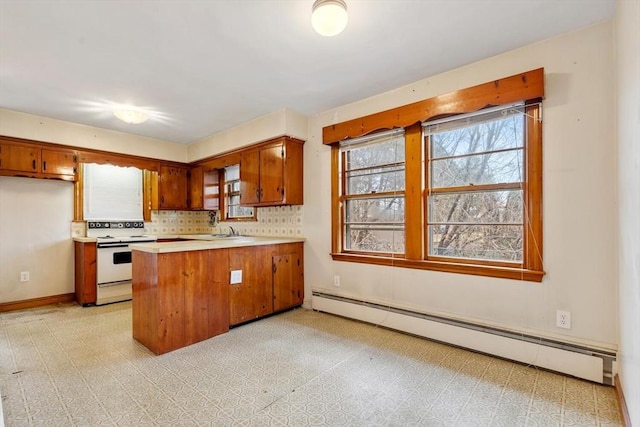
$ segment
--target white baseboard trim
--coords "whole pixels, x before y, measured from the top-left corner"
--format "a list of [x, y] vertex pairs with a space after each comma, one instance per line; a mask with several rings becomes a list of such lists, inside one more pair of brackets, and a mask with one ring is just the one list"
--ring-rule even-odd
[[354, 319], [480, 352], [562, 373], [602, 384], [613, 385], [613, 376], [612, 367], [616, 357], [614, 353], [530, 335], [519, 334], [511, 331], [474, 324], [394, 307], [313, 290], [312, 297], [312, 306], [314, 310], [320, 311]]

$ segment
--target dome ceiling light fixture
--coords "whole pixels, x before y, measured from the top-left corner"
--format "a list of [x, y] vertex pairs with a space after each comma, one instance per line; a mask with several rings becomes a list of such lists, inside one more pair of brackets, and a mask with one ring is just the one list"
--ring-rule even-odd
[[117, 107], [113, 109], [113, 113], [117, 118], [126, 123], [131, 124], [140, 124], [146, 122], [149, 118], [149, 114], [145, 111], [136, 107], [127, 105], [117, 106]]
[[311, 20], [313, 28], [321, 35], [329, 37], [334, 36], [342, 32], [345, 28], [348, 22], [347, 7], [344, 0], [315, 0], [312, 7], [312, 13]]

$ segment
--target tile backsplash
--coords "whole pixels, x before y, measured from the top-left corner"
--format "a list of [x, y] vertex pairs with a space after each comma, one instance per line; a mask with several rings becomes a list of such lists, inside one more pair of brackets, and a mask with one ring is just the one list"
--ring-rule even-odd
[[221, 221], [215, 226], [211, 226], [209, 222], [209, 212], [205, 211], [152, 211], [152, 222], [145, 222], [145, 233], [153, 235], [164, 235], [210, 233], [229, 233], [229, 225], [242, 235], [296, 237], [302, 237], [302, 231], [303, 205], [257, 208], [257, 221]]

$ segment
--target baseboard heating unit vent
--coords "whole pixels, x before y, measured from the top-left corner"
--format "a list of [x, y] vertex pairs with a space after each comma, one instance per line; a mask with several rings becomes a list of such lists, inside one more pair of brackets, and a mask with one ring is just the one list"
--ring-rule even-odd
[[476, 351], [543, 368], [603, 384], [613, 385], [613, 364], [616, 359], [616, 353], [521, 333], [418, 312], [313, 290], [312, 306], [315, 310], [354, 319]]

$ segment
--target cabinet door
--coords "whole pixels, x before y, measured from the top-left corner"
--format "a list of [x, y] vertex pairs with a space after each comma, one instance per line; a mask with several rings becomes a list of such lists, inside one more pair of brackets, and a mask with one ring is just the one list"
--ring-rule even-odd
[[40, 156], [40, 149], [32, 147], [26, 146], [7, 144], [0, 144], [0, 169], [29, 172], [39, 172]]
[[274, 312], [301, 305], [303, 301], [303, 292], [304, 288], [303, 279], [303, 260], [301, 250], [297, 250], [296, 245], [282, 245], [280, 251], [287, 251], [291, 250], [291, 252], [272, 256], [273, 282], [273, 306]]
[[241, 184], [240, 205], [249, 205], [249, 206], [257, 204], [260, 202], [260, 177], [259, 173], [260, 169], [260, 155], [259, 151], [255, 150], [242, 153], [240, 165], [240, 176]]
[[42, 172], [48, 174], [62, 175], [75, 176], [77, 171], [77, 156], [74, 151], [54, 150], [42, 149]]
[[170, 166], [160, 166], [159, 179], [159, 209], [170, 209], [177, 210], [188, 209], [187, 197], [188, 185], [187, 174], [188, 170], [186, 167]]
[[260, 170], [259, 174], [260, 188], [260, 203], [277, 203], [283, 201], [284, 191], [284, 156], [282, 144], [266, 148], [260, 150]]
[[204, 205], [204, 172], [203, 167], [199, 166], [190, 168], [189, 173], [189, 208], [195, 210], [199, 210], [203, 209]]
[[235, 248], [229, 250], [229, 263], [230, 271], [237, 270], [242, 270], [242, 282], [238, 284], [230, 284], [229, 295], [229, 324], [235, 325], [255, 319], [273, 313], [271, 276], [270, 272], [271, 266], [271, 246], [253, 246], [255, 247]]

